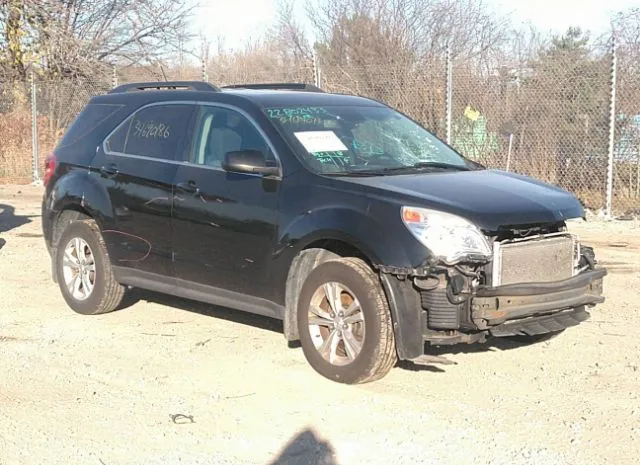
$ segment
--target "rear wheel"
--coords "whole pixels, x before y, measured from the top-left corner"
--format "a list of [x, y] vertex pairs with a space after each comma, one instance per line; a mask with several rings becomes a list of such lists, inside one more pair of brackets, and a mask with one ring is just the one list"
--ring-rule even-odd
[[312, 271], [303, 285], [299, 300], [297, 319], [301, 345], [306, 359], [318, 373], [331, 380], [348, 384], [355, 384], [369, 382], [382, 378], [390, 371], [397, 361], [393, 328], [387, 301], [376, 274], [362, 260], [354, 258], [341, 258], [325, 262]]
[[58, 283], [65, 301], [75, 312], [86, 315], [95, 315], [113, 311], [120, 305], [125, 293], [125, 287], [115, 281], [105, 243], [95, 222], [89, 219], [75, 221], [69, 224], [61, 236], [56, 249], [55, 268]]

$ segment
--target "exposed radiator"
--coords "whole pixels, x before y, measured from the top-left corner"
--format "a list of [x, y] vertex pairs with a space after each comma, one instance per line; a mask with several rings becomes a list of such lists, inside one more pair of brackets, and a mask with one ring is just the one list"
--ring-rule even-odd
[[535, 238], [510, 240], [494, 243], [492, 279], [493, 286], [521, 283], [540, 283], [558, 281], [574, 277], [579, 251], [579, 246], [576, 238], [568, 234], [539, 236]]

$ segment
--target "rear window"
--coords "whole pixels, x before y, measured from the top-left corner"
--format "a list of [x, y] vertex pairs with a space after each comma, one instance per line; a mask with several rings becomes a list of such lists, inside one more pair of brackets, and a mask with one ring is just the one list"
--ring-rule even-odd
[[88, 104], [85, 107], [68, 128], [60, 142], [60, 146], [66, 146], [76, 142], [96, 128], [107, 119], [123, 107], [122, 105], [106, 104]]
[[116, 130], [105, 142], [106, 149], [111, 152], [169, 160], [181, 159], [182, 155], [177, 153], [181, 150], [181, 143], [190, 124], [195, 111], [195, 105], [159, 105], [145, 108], [137, 112]]

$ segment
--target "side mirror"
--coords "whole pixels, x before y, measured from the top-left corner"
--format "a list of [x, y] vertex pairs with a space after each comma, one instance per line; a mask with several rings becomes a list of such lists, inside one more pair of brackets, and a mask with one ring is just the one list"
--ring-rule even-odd
[[268, 166], [266, 157], [261, 151], [255, 150], [243, 150], [239, 151], [234, 151], [226, 153], [222, 167], [225, 171], [240, 173], [261, 174], [267, 176], [274, 176], [279, 174], [279, 170], [277, 166]]

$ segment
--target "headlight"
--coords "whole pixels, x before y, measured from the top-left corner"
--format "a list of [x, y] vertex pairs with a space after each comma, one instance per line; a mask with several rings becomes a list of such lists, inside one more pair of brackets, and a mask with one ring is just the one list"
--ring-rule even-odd
[[412, 234], [439, 259], [448, 264], [454, 264], [466, 258], [475, 257], [482, 259], [488, 259], [491, 255], [491, 250], [485, 237], [477, 227], [463, 218], [450, 214], [433, 210], [413, 207], [402, 207], [402, 220]]

